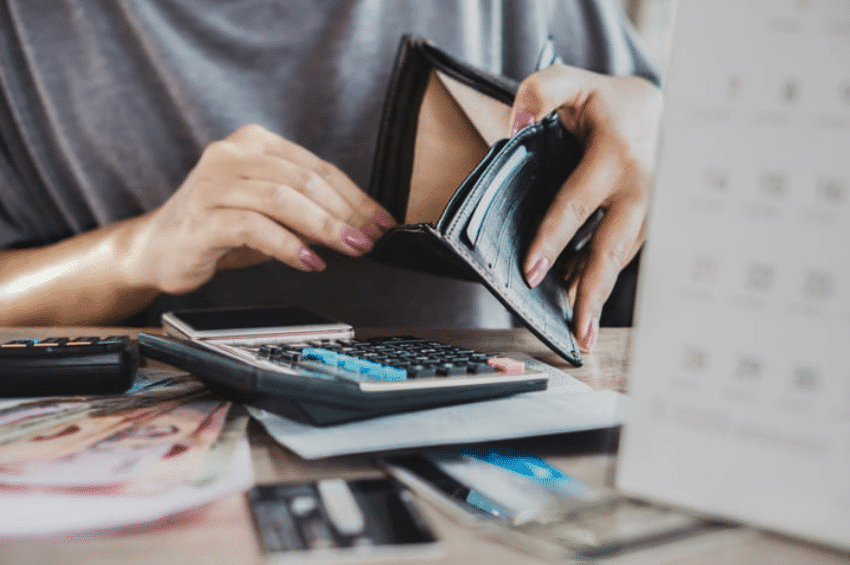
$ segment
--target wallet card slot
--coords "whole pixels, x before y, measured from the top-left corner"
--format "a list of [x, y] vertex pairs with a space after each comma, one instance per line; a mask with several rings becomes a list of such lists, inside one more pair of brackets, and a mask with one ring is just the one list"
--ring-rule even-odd
[[475, 246], [488, 212], [496, 197], [504, 186], [511, 182], [514, 178], [530, 159], [528, 151], [525, 146], [519, 145], [507, 158], [504, 165], [496, 175], [492, 182], [488, 185], [476, 206], [465, 229], [466, 236], [471, 244]]

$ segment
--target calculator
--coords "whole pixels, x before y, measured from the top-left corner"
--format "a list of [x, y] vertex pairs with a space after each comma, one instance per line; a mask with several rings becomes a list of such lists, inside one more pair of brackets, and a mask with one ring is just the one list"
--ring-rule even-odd
[[136, 344], [126, 334], [106, 337], [90, 336], [72, 337], [20, 338], [0, 343], [0, 397], [29, 397], [114, 394], [126, 391], [132, 384], [138, 364]]
[[[141, 354], [195, 374], [213, 391], [227, 398], [314, 425], [330, 425], [389, 414], [495, 398], [545, 389], [549, 380], [546, 373], [528, 369], [522, 360], [499, 356], [413, 336], [390, 336], [358, 339], [350, 326], [336, 322], [327, 323], [284, 310], [277, 313], [262, 312], [268, 325], [251, 329], [237, 327], [230, 335], [217, 329], [205, 336], [197, 333], [197, 325], [189, 327], [179, 322], [203, 320], [211, 312], [195, 318], [195, 312], [168, 313], [163, 319], [167, 335], [139, 334]], [[230, 313], [225, 309], [214, 312], [222, 317], [221, 324], [246, 319], [244, 308]], [[289, 317], [300, 321], [295, 327], [281, 322]]]

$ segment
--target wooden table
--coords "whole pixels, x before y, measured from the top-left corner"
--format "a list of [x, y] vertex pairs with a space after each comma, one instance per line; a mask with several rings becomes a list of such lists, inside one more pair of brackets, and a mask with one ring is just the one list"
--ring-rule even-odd
[[[95, 565], [103, 563], [228, 565], [266, 562], [255, 537], [244, 495], [233, 494], [193, 511], [155, 524], [120, 531], [38, 539], [0, 540], [0, 563], [76, 564]], [[775, 535], [742, 528], [720, 535], [712, 535], [621, 557], [616, 563], [696, 564], [850, 564], [850, 556]], [[358, 330], [358, 336], [407, 333], [487, 351], [522, 350], [566, 371], [595, 388], [627, 391], [629, 329], [602, 329], [596, 352], [587, 356], [583, 368], [569, 368], [526, 330], [415, 329], [395, 328], [391, 330]], [[257, 424], [248, 428], [257, 483], [310, 480], [329, 477], [359, 477], [382, 476], [371, 457], [347, 457], [305, 462], [270, 439]], [[505, 442], [542, 457], [594, 487], [610, 483], [617, 459], [607, 433], [589, 432]], [[476, 563], [539, 564], [541, 560], [485, 539], [451, 521], [424, 501], [421, 506], [439, 537], [445, 542], [446, 552], [439, 559], [420, 562], [470, 564]], [[134, 331], [98, 328], [0, 329], [0, 342], [20, 336], [83, 335], [104, 335]]]

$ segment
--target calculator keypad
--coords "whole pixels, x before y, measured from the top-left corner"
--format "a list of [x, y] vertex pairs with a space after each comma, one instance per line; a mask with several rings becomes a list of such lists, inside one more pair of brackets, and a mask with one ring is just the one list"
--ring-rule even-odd
[[264, 344], [251, 349], [257, 357], [279, 364], [296, 364], [316, 367], [318, 363], [329, 368], [336, 367], [362, 375], [364, 379], [384, 381], [398, 381], [418, 378], [492, 374], [498, 371], [512, 374], [525, 371], [524, 364], [518, 360], [507, 366], [501, 359], [480, 352], [413, 337], [395, 336], [360, 340], [333, 340], [291, 344], [287, 343]]

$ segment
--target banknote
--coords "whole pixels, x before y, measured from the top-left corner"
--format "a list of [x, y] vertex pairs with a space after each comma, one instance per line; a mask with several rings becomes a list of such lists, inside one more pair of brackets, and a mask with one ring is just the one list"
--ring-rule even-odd
[[50, 490], [60, 490], [103, 494], [122, 491], [125, 484], [138, 478], [172, 451], [174, 445], [184, 441], [195, 432], [222, 403], [207, 397], [184, 403], [162, 413], [122, 429], [86, 448], [54, 460], [40, 467], [8, 465], [0, 474], [0, 485], [28, 486]]
[[172, 444], [168, 452], [146, 471], [138, 480], [126, 485], [122, 492], [126, 494], [139, 495], [151, 494], [172, 488], [179, 484], [193, 483], [203, 471], [207, 455], [217, 440], [224, 426], [231, 402], [219, 402], [190, 435]]
[[250, 417], [246, 409], [240, 404], [232, 404], [228, 412], [222, 429], [218, 437], [208, 451], [204, 460], [203, 467], [192, 482], [197, 485], [209, 484], [222, 479], [230, 472], [230, 467], [238, 445], [246, 435]]
[[79, 418], [134, 406], [138, 407], [167, 398], [178, 398], [199, 392], [205, 388], [199, 381], [185, 373], [166, 370], [140, 369], [131, 390], [126, 394], [115, 396], [84, 396], [25, 399], [4, 402], [0, 407], [0, 446], [28, 437]]
[[55, 420], [46, 419], [39, 428], [27, 428], [27, 433], [0, 445], [0, 472], [19, 473], [31, 471], [56, 459], [60, 459], [105, 439], [115, 433], [166, 412], [192, 399], [209, 396], [209, 391], [197, 383], [191, 382], [175, 386], [147, 389], [127, 395], [91, 397], [81, 402], [81, 410], [75, 418], [59, 417]]

